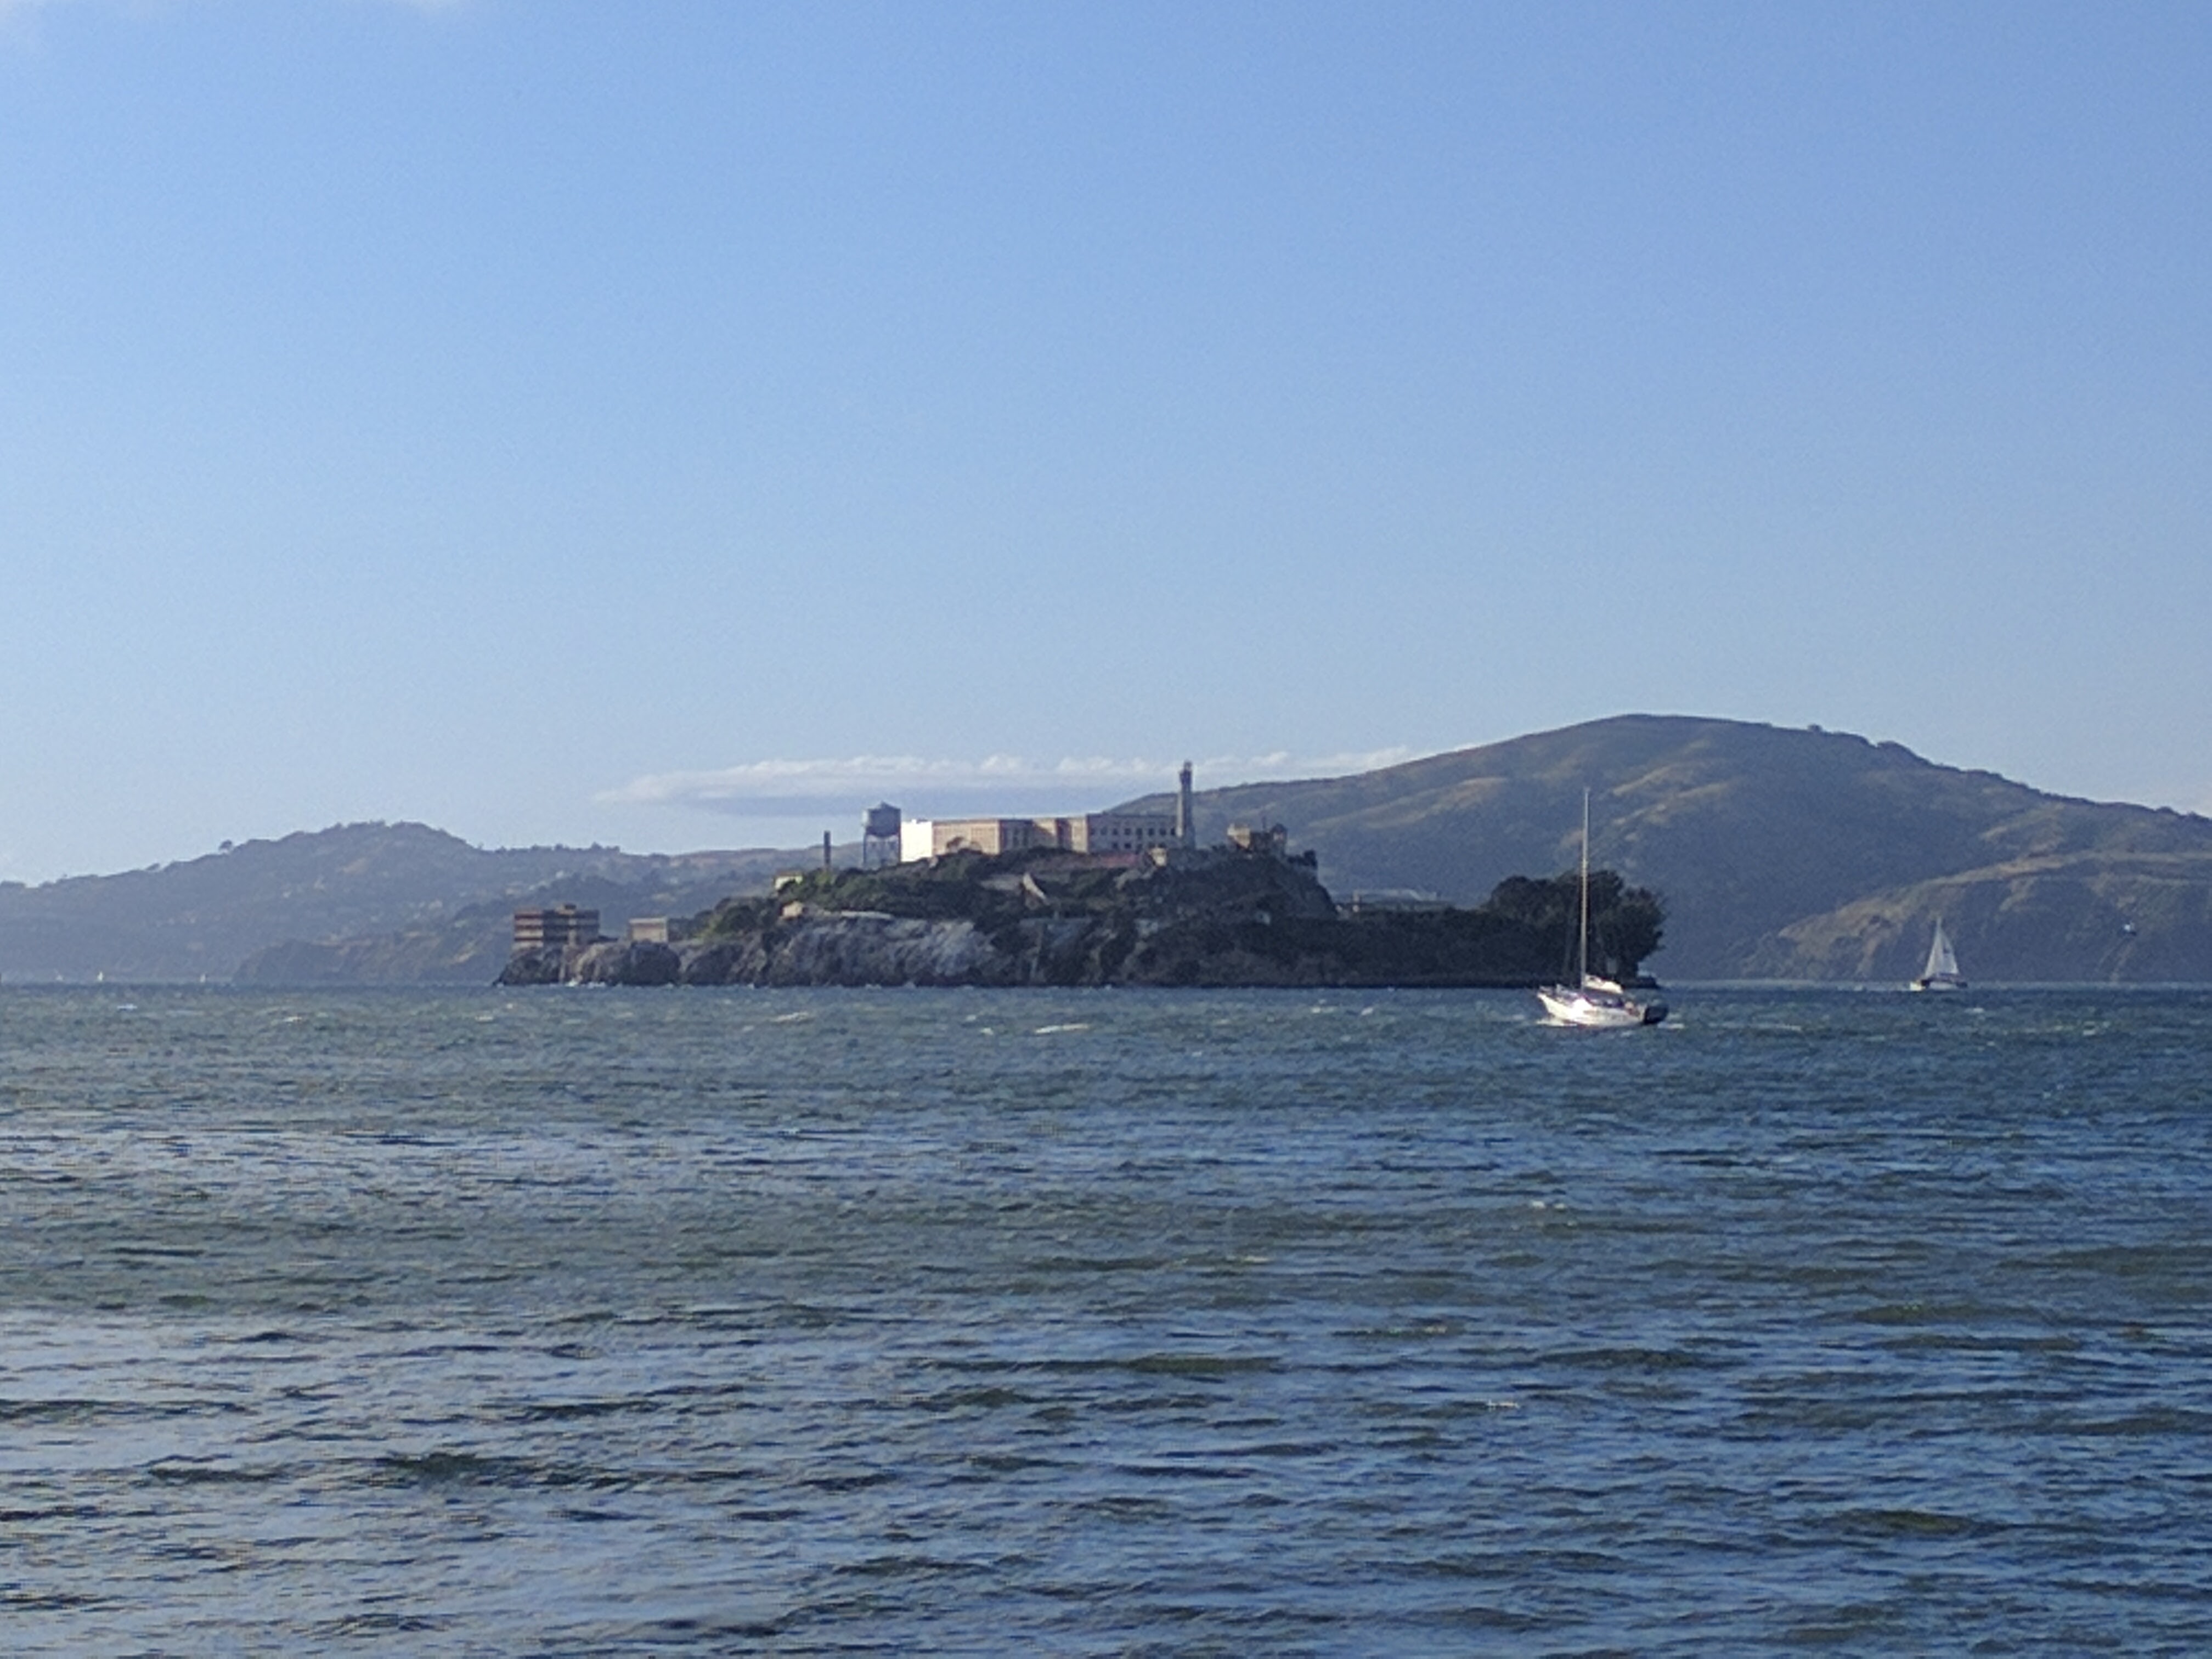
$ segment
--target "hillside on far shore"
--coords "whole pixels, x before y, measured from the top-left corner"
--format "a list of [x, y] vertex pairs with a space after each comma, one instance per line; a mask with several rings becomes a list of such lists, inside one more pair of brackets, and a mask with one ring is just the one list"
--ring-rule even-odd
[[106, 978], [125, 981], [228, 981], [260, 952], [273, 957], [246, 976], [270, 983], [490, 981], [506, 961], [514, 907], [566, 901], [598, 907], [617, 930], [632, 915], [690, 914], [736, 890], [761, 890], [794, 855], [773, 850], [643, 856], [599, 847], [484, 850], [424, 824], [365, 823], [241, 843], [204, 857], [119, 874], [74, 878], [35, 886], [0, 883], [0, 975], [15, 982]]
[[[1917, 972], [1940, 916], [1973, 981], [2212, 981], [2212, 821], [2195, 814], [2057, 797], [1993, 775], [1933, 763], [1896, 744], [1835, 732], [1680, 716], [1625, 715], [1341, 777], [1204, 789], [1196, 797], [1200, 841], [1218, 842], [1231, 823], [1283, 824], [1334, 896], [1408, 890], [1473, 906], [1510, 875], [1549, 876], [1574, 867], [1583, 789], [1591, 791], [1593, 860], [1664, 900], [1664, 944], [1647, 966], [1663, 979], [1733, 978], [1900, 982]], [[160, 868], [28, 886], [0, 883], [0, 975], [9, 980], [244, 981], [260, 983], [489, 982], [506, 963], [514, 908], [567, 901], [599, 908], [611, 933], [635, 915], [696, 915], [728, 896], [765, 892], [777, 871], [818, 863], [818, 848], [641, 855], [604, 848], [483, 850], [423, 824], [368, 823], [262, 841]], [[1164, 793], [1127, 805], [1170, 811]]]
[[[1650, 965], [1662, 977], [1900, 981], [1918, 971], [1936, 918], [1943, 919], [1970, 978], [2007, 981], [2212, 981], [2212, 820], [2194, 814], [2056, 797], [1988, 773], [1934, 764], [1899, 745], [1842, 733], [1692, 717], [1627, 714], [1345, 777], [1209, 790], [1197, 799], [1202, 837], [1234, 821], [1285, 823], [1295, 843], [1320, 852], [1322, 879], [1340, 897], [1364, 889], [1413, 889], [1473, 903], [1505, 876], [1572, 867], [1584, 788], [1592, 791], [1593, 859], [1659, 892], [1667, 905], [1666, 945]], [[1154, 794], [1131, 805], [1164, 811], [1171, 798]]]

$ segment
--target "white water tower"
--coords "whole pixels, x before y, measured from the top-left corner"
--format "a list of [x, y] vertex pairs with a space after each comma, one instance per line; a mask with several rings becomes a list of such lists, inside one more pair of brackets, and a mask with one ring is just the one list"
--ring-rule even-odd
[[898, 863], [901, 859], [902, 816], [899, 807], [882, 802], [865, 813], [861, 850], [861, 867], [866, 870], [880, 868]]

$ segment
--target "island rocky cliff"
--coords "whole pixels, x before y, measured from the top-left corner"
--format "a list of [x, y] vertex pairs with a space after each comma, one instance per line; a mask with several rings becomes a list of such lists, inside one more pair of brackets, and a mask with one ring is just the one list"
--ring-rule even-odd
[[[1504, 882], [1485, 907], [1343, 914], [1316, 878], [1311, 857], [1227, 847], [1115, 860], [1044, 851], [994, 857], [968, 853], [875, 871], [817, 872], [783, 882], [772, 897], [730, 899], [696, 919], [681, 943], [605, 941], [580, 947], [516, 952], [500, 977], [501, 984], [864, 986], [1523, 986], [1560, 973], [1575, 915], [1572, 880]], [[1593, 880], [1604, 899], [1595, 931], [1607, 965], [1628, 975], [1658, 944], [1657, 901], [1608, 875]]]

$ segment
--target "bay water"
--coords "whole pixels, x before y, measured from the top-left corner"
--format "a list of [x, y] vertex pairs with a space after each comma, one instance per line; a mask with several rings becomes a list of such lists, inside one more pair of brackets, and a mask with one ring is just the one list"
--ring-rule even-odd
[[1680, 987], [1667, 1026], [1620, 1034], [1553, 1029], [1521, 994], [720, 991], [319, 991], [0, 989], [0, 1650], [16, 1654], [428, 1653], [1692, 1654], [2212, 1652], [2212, 992], [1979, 988], [1960, 996]]

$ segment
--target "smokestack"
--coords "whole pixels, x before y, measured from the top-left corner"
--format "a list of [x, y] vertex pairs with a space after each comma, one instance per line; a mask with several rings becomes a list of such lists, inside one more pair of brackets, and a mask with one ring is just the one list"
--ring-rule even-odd
[[1180, 769], [1176, 823], [1176, 844], [1185, 848], [1192, 848], [1196, 845], [1193, 795], [1193, 769], [1190, 762], [1186, 760]]
[[822, 848], [822, 866], [824, 871], [830, 871], [833, 866], [832, 834], [830, 830], [825, 830], [823, 834]]

